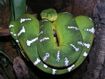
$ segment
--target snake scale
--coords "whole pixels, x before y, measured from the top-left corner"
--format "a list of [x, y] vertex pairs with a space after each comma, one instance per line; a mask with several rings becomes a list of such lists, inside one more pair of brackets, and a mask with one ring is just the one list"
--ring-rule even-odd
[[42, 11], [40, 15], [41, 16], [41, 20], [39, 20], [34, 16], [30, 14], [24, 14], [23, 16], [16, 20], [11, 22], [9, 27], [10, 31], [11, 34], [18, 44], [22, 51], [22, 54], [29, 60], [37, 67], [43, 71], [47, 73], [55, 75], [56, 74], [63, 74], [71, 71], [78, 67], [84, 60], [86, 58], [91, 47], [93, 42], [95, 29], [94, 28], [94, 24], [91, 18], [87, 16], [78, 16], [74, 17], [71, 13], [67, 12], [63, 12], [57, 13], [55, 9], [46, 9]]

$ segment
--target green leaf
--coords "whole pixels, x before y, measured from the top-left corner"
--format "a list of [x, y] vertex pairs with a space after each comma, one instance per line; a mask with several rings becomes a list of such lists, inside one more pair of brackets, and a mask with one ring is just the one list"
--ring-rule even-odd
[[26, 9], [26, 0], [10, 0], [11, 10], [11, 20], [15, 20], [20, 17], [25, 13]]

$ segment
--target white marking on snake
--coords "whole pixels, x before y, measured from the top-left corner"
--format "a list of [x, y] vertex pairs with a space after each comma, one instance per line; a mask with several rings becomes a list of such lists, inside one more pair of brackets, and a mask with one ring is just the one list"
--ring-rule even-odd
[[90, 48], [90, 44], [86, 43], [84, 43], [84, 46], [88, 48]]
[[57, 70], [56, 69], [52, 69], [52, 74], [55, 75]]
[[80, 30], [76, 27], [72, 26], [68, 26], [68, 29]]
[[40, 38], [40, 42], [42, 42], [50, 39], [48, 38], [50, 37], [45, 37], [41, 39]]
[[39, 34], [40, 35], [44, 33], [42, 30]]
[[82, 46], [85, 46], [86, 48], [90, 48], [90, 44], [89, 43], [85, 43], [81, 41], [78, 41], [77, 43]]
[[17, 43], [19, 43], [19, 40], [16, 40]]
[[47, 68], [49, 67], [45, 64], [43, 64], [44, 69], [45, 68]]
[[9, 32], [13, 35], [15, 33], [11, 32]]
[[67, 57], [66, 56], [64, 60], [65, 66], [68, 66], [69, 65], [69, 61]]
[[83, 55], [85, 57], [88, 55], [87, 52], [84, 52]]
[[90, 18], [88, 19], [92, 21], [92, 18]]
[[16, 34], [12, 34], [15, 36], [16, 36]]
[[43, 61], [46, 61], [50, 56], [50, 54], [49, 53], [45, 53], [45, 56], [43, 57]]
[[10, 28], [14, 27], [14, 25], [9, 25], [9, 29]]
[[9, 32], [14, 36], [15, 36], [17, 35], [12, 32]]
[[59, 62], [60, 60], [60, 51], [57, 52], [57, 57], [56, 61]]
[[40, 63], [41, 61], [38, 57], [34, 63], [34, 65], [36, 65]]
[[74, 64], [66, 69], [70, 72], [73, 68], [74, 67], [76, 66]]
[[26, 21], [30, 21], [32, 19], [30, 18], [21, 18], [20, 21], [20, 23], [22, 23]]
[[32, 46], [30, 45], [38, 40], [38, 37], [37, 37], [31, 40], [27, 40], [26, 42], [27, 46]]
[[87, 31], [94, 34], [95, 32], [95, 30], [93, 26], [91, 29], [86, 29], [86, 31]]
[[22, 33], [25, 33], [25, 30], [24, 25], [18, 34], [19, 37]]
[[71, 48], [72, 46], [77, 53], [79, 50], [80, 49], [75, 46], [76, 45], [70, 44]]
[[78, 41], [77, 43], [82, 46], [84, 46], [82, 41]]

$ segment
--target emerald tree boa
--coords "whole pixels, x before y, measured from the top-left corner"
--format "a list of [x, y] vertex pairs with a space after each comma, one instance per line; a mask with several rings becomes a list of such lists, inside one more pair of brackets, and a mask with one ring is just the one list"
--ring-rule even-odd
[[87, 56], [92, 45], [92, 41], [93, 43], [95, 29], [94, 28], [94, 24], [91, 18], [87, 16], [78, 16], [74, 17], [71, 13], [67, 12], [65, 12], [57, 13], [56, 10], [52, 9], [45, 9], [47, 10], [43, 10], [40, 15], [41, 16], [41, 20], [38, 20], [37, 17], [34, 16], [30, 14], [25, 14], [21, 17], [18, 19], [14, 21], [11, 21], [9, 28], [11, 34], [18, 44], [22, 51], [22, 54], [29, 60], [37, 67], [43, 71], [47, 73], [54, 74], [52, 75], [59, 74], [63, 74], [71, 71], [78, 67], [84, 60]]

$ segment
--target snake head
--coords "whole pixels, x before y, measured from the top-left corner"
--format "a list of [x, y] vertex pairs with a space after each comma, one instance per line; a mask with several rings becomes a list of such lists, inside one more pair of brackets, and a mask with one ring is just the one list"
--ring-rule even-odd
[[46, 9], [42, 11], [40, 15], [42, 19], [46, 19], [50, 21], [55, 21], [57, 18], [57, 13], [55, 9], [53, 9], [49, 8], [51, 9]]

